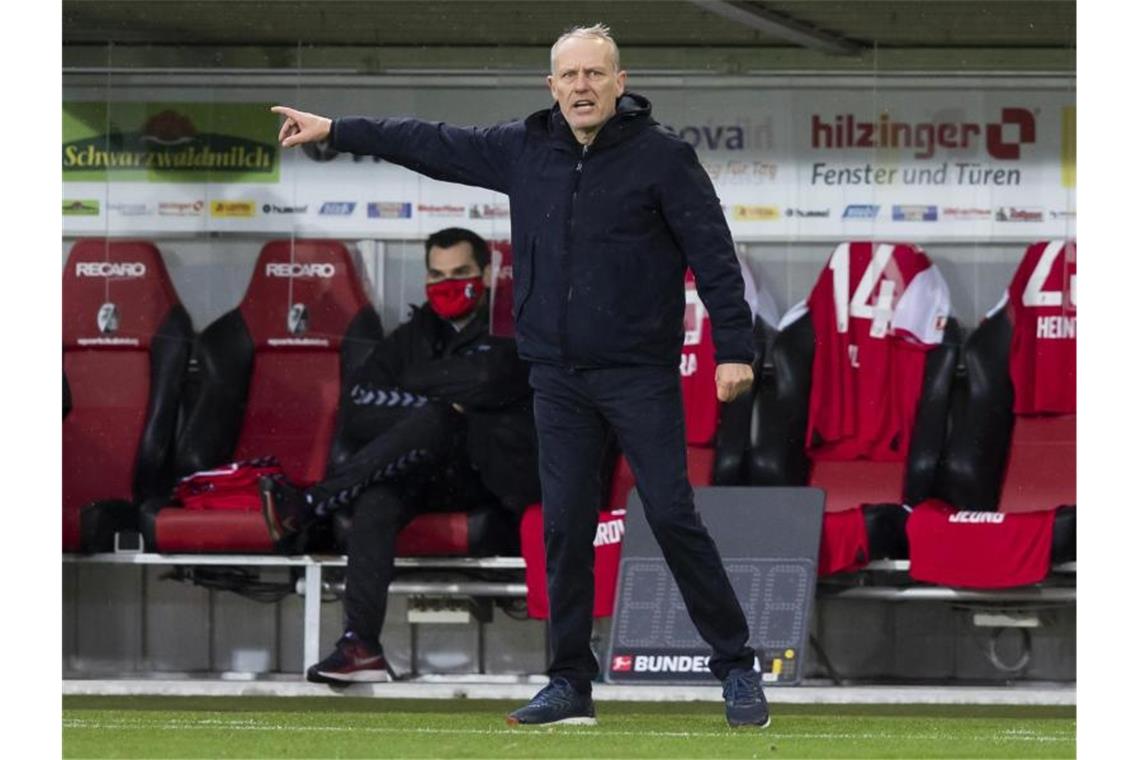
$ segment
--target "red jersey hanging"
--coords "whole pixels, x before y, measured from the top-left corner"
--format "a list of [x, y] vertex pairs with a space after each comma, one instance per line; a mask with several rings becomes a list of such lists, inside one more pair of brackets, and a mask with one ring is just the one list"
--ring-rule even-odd
[[1014, 389], [1014, 414], [1071, 414], [1076, 412], [1076, 241], [1057, 240], [1037, 243], [1030, 246], [1016, 271], [1002, 302], [997, 308], [1006, 307], [1013, 329], [1010, 350], [1010, 374]]
[[[939, 271], [921, 249], [911, 244], [852, 242], [838, 245], [806, 301], [816, 336], [807, 437], [808, 454], [816, 459], [898, 461], [905, 459], [923, 380], [926, 352], [941, 342], [950, 307], [949, 290]], [[793, 309], [784, 322], [798, 316]]]

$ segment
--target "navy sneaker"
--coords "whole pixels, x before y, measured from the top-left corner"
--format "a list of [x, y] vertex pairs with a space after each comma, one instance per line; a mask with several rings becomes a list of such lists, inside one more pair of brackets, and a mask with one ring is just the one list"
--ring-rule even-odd
[[567, 679], [555, 676], [527, 705], [510, 713], [506, 719], [508, 725], [566, 724], [571, 725], [596, 725], [594, 704], [591, 695], [582, 694], [575, 690]]
[[352, 631], [347, 631], [338, 641], [332, 654], [309, 668], [306, 674], [307, 681], [319, 683], [342, 684], [369, 682], [383, 682], [391, 680], [391, 672], [379, 646], [369, 644], [355, 635]]
[[730, 727], [752, 726], [767, 728], [771, 722], [768, 706], [762, 688], [760, 674], [754, 670], [737, 669], [730, 672], [724, 682], [723, 691], [726, 707], [726, 718]]
[[262, 514], [272, 540], [276, 542], [300, 532], [314, 517], [312, 508], [305, 496], [303, 491], [292, 486], [282, 479], [263, 476], [259, 479], [259, 491]]

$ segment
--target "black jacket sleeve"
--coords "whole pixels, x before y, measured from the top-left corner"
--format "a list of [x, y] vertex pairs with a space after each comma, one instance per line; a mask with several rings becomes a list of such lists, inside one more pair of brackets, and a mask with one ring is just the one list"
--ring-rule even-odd
[[461, 353], [405, 366], [399, 384], [408, 391], [458, 404], [464, 408], [493, 409], [505, 407], [515, 403], [530, 393], [527, 366], [519, 359], [514, 341], [509, 339], [489, 337]]
[[505, 193], [509, 192], [510, 182], [515, 160], [521, 153], [525, 137], [523, 122], [508, 122], [488, 128], [452, 126], [441, 122], [428, 122], [410, 118], [373, 119], [362, 117], [341, 117], [333, 120], [330, 141], [335, 150], [362, 155], [374, 155], [435, 179], [482, 187]]
[[663, 216], [695, 276], [698, 292], [711, 318], [717, 364], [735, 362], [749, 364], [753, 363], [752, 314], [744, 298], [744, 285], [732, 238], [721, 207], [710, 179], [698, 160], [693, 147], [680, 142], [672, 159], [672, 165], [660, 187], [660, 200]]

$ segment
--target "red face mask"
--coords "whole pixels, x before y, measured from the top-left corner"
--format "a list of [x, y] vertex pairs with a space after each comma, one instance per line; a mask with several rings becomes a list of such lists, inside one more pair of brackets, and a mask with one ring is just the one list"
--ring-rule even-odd
[[470, 314], [477, 306], [486, 288], [481, 276], [460, 279], [447, 279], [426, 285], [426, 295], [431, 308], [442, 318], [451, 320], [460, 319]]

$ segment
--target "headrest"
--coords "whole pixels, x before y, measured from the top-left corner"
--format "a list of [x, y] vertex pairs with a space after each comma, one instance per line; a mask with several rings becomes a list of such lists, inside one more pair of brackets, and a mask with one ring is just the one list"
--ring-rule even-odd
[[354, 256], [341, 241], [321, 239], [273, 240], [262, 248], [248, 287], [239, 308], [257, 350], [320, 349], [339, 350], [341, 341], [351, 322], [361, 309], [371, 305]]
[[699, 298], [694, 277], [691, 271], [686, 271], [685, 283], [684, 341], [680, 367], [687, 443], [698, 445], [707, 445], [713, 442], [719, 417], [719, 404], [716, 396], [715, 373], [715, 348], [712, 338], [712, 325], [705, 307]]
[[152, 242], [136, 240], [82, 239], [74, 243], [64, 269], [62, 294], [63, 312], [63, 344], [65, 349], [88, 349], [145, 350], [173, 307], [180, 303], [156, 246]]

